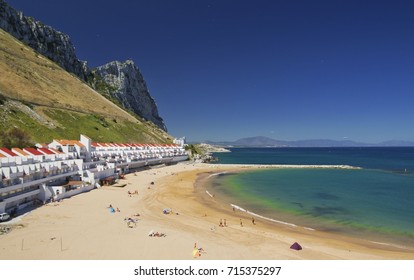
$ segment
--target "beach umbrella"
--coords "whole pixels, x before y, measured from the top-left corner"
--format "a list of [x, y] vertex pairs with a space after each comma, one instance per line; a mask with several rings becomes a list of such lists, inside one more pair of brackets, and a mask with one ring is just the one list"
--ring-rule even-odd
[[290, 246], [290, 249], [297, 250], [302, 250], [302, 249], [301, 245], [296, 242]]

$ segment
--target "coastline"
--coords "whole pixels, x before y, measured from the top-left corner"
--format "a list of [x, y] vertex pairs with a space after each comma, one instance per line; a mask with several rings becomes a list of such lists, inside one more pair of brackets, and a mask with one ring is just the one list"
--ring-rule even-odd
[[[333, 233], [328, 233], [271, 222], [259, 217], [255, 218], [255, 226], [251, 221], [251, 213], [240, 211], [233, 212], [230, 205], [226, 205], [203, 188], [200, 178], [221, 172], [231, 172], [255, 168], [264, 168], [264, 166], [240, 165], [192, 164], [187, 162], [171, 166], [150, 169], [127, 175], [124, 188], [114, 187], [104, 187], [64, 200], [55, 206], [51, 205], [40, 207], [22, 218], [19, 223], [22, 227], [0, 236], [0, 259], [71, 259], [124, 260], [131, 259], [172, 260], [193, 259], [192, 250], [195, 242], [206, 251], [198, 258], [215, 260], [228, 259], [240, 260], [259, 259], [311, 259], [315, 260], [336, 259], [369, 259], [373, 260], [388, 259], [414, 259], [414, 250], [410, 248], [399, 248], [380, 243], [374, 243]], [[123, 219], [138, 212], [141, 214], [137, 218], [136, 227], [129, 228]], [[153, 230], [165, 233], [167, 237], [149, 237], [148, 233]], [[294, 241], [300, 243], [304, 250], [294, 251], [289, 248]], [[110, 213], [107, 208], [109, 204], [120, 208], [121, 213]], [[227, 227], [219, 227], [219, 219], [226, 220]], [[164, 208], [169, 208], [173, 214], [163, 214]], [[127, 191], [138, 191], [136, 195], [128, 196]], [[243, 226], [239, 225], [242, 218]]]
[[[222, 180], [229, 181], [226, 179], [216, 179], [215, 176], [238, 176], [239, 170], [234, 170], [214, 173], [207, 176], [202, 184], [205, 189], [207, 194], [211, 197], [215, 195], [220, 199], [222, 204], [245, 213], [251, 217], [258, 218], [269, 222], [292, 227], [297, 227], [312, 231], [327, 232], [334, 232], [341, 235], [365, 240], [367, 242], [386, 245], [398, 248], [409, 248], [414, 249], [414, 242], [413, 235], [408, 231], [390, 229], [389, 230], [372, 226], [364, 228], [364, 224], [353, 224], [351, 216], [348, 220], [343, 219], [338, 221], [318, 218], [307, 213], [290, 211], [290, 209], [281, 207], [279, 208], [273, 206], [279, 202], [275, 201], [273, 205], [266, 201], [263, 202], [263, 193], [260, 193], [262, 198], [256, 198], [257, 189], [252, 190], [249, 196], [249, 186], [256, 184], [249, 176], [249, 184], [243, 186], [242, 192], [232, 180], [229, 186]], [[361, 168], [350, 166], [322, 165], [324, 166], [312, 165], [302, 167], [305, 169], [313, 168], [332, 169], [361, 170]], [[301, 168], [300, 165], [283, 165], [273, 165], [272, 169], [288, 169]], [[241, 170], [248, 172], [260, 169], [263, 166], [248, 165], [249, 170]], [[290, 201], [284, 200], [272, 193], [273, 197], [278, 197], [280, 201]], [[316, 206], [323, 205], [324, 201], [319, 201]], [[258, 179], [258, 175], [254, 178]], [[270, 169], [271, 167], [264, 166]]]
[[[354, 250], [359, 246], [364, 247], [371, 253], [377, 250], [385, 250], [372, 259], [388, 259], [388, 253], [395, 252], [402, 250], [403, 255], [391, 257], [394, 259], [413, 259], [414, 248], [397, 244], [365, 239], [359, 237], [355, 237], [342, 233], [333, 233], [321, 231], [316, 229], [288, 222], [290, 220], [276, 220], [250, 211], [234, 204], [230, 200], [218, 202], [218, 205], [214, 204], [218, 210], [228, 214], [244, 218], [248, 221], [252, 217], [256, 218], [255, 222], [259, 221], [265, 225], [266, 230], [270, 231], [275, 230], [282, 232], [287, 235], [294, 235], [299, 234], [298, 238], [305, 237], [309, 237], [313, 241], [324, 240], [331, 245], [343, 242], [344, 248], [348, 246]], [[242, 171], [246, 168], [250, 169], [255, 168], [300, 168], [303, 166], [297, 165], [263, 165], [234, 165], [222, 164], [223, 168], [212, 174], [208, 173], [204, 179], [208, 179], [216, 175]], [[362, 169], [358, 167], [348, 166], [323, 165], [321, 166], [316, 165], [307, 165], [302, 168], [333, 168]], [[352, 255], [346, 256], [341, 254], [339, 259], [360, 259]], [[218, 199], [207, 190], [206, 192], [211, 199], [217, 200]], [[239, 214], [231, 213], [231, 207], [235, 208]], [[205, 199], [201, 199], [209, 206], [212, 207]], [[226, 169], [231, 165], [233, 168]], [[404, 258], [405, 253], [409, 253]], [[374, 244], [380, 246], [371, 246]], [[338, 241], [332, 243], [333, 240]], [[324, 254], [320, 252], [322, 256]]]

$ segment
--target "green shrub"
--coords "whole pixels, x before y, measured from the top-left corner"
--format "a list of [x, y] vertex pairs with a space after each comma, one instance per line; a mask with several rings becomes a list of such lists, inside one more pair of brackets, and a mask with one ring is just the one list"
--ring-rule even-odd
[[7, 131], [1, 131], [0, 134], [1, 145], [2, 147], [6, 147], [10, 149], [15, 147], [22, 148], [29, 147], [33, 145], [33, 143], [29, 134], [25, 131], [19, 128], [13, 128]]

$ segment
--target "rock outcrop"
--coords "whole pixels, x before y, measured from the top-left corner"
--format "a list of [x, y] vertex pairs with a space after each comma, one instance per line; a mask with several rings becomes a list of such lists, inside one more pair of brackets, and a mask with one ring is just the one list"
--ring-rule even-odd
[[157, 107], [155, 102], [150, 95], [143, 77], [138, 69], [131, 60], [124, 63], [113, 62], [97, 68], [94, 72], [100, 76], [108, 85], [100, 83], [98, 87], [96, 81], [94, 74], [87, 66], [86, 61], [80, 61], [76, 56], [75, 49], [68, 35], [61, 32], [57, 31], [51, 27], [24, 15], [20, 12], [9, 6], [4, 0], [0, 0], [0, 28], [1, 28], [39, 53], [53, 61], [67, 71], [72, 73], [95, 89], [108, 97], [116, 99], [124, 108], [135, 113], [139, 116], [152, 122], [165, 131], [167, 130], [162, 118], [159, 116]]
[[154, 100], [149, 93], [146, 83], [140, 71], [136, 66], [133, 61], [128, 60], [124, 62], [115, 61], [96, 68], [96, 73], [113, 89], [108, 93], [115, 99], [125, 108], [133, 112], [144, 119], [152, 122], [160, 128], [167, 132], [167, 129], [162, 118], [159, 116], [157, 106]]
[[47, 57], [69, 72], [74, 74], [84, 81], [86, 80], [86, 75], [88, 71], [86, 62], [78, 60], [76, 56], [74, 47], [68, 35], [62, 33], [30, 17], [24, 16], [22, 12], [17, 11], [11, 7], [4, 1], [0, 0], [0, 27], [4, 30], [29, 46], [41, 54]]

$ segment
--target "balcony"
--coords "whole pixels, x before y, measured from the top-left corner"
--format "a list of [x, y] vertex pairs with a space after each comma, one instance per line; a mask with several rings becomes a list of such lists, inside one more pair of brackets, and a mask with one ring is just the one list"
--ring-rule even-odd
[[2, 180], [2, 189], [8, 188], [11, 189], [17, 189], [23, 187], [27, 187], [33, 185], [38, 185], [61, 179], [64, 177], [71, 176], [75, 175], [80, 173], [76, 165], [66, 170], [60, 170], [54, 174], [48, 174], [48, 172], [46, 177], [44, 172], [37, 172], [34, 176], [29, 176], [23, 177], [13, 180]]
[[7, 203], [10, 203], [14, 201], [22, 200], [26, 198], [33, 197], [31, 196], [37, 195], [41, 192], [40, 191], [39, 189], [36, 190], [24, 191], [20, 193], [14, 195], [7, 198], [4, 198], [3, 201]]

